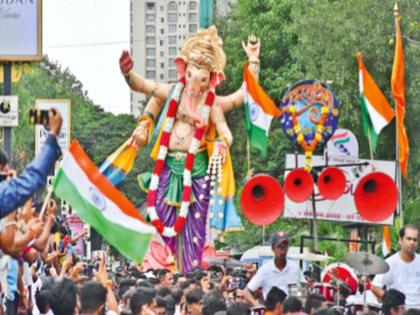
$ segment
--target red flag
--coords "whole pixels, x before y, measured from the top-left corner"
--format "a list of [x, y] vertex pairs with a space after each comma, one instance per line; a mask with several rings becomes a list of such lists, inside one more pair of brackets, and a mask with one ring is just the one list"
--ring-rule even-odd
[[409, 142], [404, 123], [405, 113], [405, 92], [404, 69], [404, 53], [402, 43], [402, 38], [399, 23], [399, 17], [396, 17], [396, 40], [394, 58], [391, 80], [391, 87], [396, 106], [397, 130], [399, 157], [401, 171], [404, 177], [407, 178], [407, 171], [409, 152]]

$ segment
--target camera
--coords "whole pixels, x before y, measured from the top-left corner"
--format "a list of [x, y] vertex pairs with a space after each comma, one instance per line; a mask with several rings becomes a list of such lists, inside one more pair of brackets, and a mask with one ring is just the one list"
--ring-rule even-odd
[[84, 275], [90, 277], [94, 276], [93, 275], [93, 272], [94, 266], [90, 264], [87, 264], [84, 269]]
[[245, 280], [241, 277], [233, 277], [228, 280], [228, 288], [231, 289], [243, 289], [245, 286]]
[[34, 109], [30, 109], [29, 112], [29, 122], [32, 124], [39, 124], [48, 125], [49, 123], [49, 111], [47, 110]]

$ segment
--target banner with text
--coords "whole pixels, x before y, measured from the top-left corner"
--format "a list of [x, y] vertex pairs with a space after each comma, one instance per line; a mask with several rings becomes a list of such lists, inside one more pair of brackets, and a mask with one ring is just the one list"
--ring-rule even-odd
[[18, 107], [18, 96], [0, 96], [0, 127], [18, 127], [19, 118]]
[[[326, 200], [320, 195], [316, 184], [314, 185], [315, 199], [315, 203], [317, 218], [319, 220], [362, 223], [392, 225], [394, 218], [394, 214], [384, 221], [377, 223], [369, 222], [360, 217], [355, 206], [354, 197], [354, 193], [358, 183], [362, 177], [372, 172], [371, 160], [344, 157], [330, 157], [327, 165], [332, 166], [340, 164], [352, 164], [368, 162], [369, 166], [363, 166], [339, 167], [345, 174], [347, 184], [344, 194], [336, 200]], [[296, 203], [292, 201], [285, 196], [284, 218], [313, 219], [312, 203], [311, 199], [302, 203]], [[384, 173], [388, 175], [395, 181], [395, 170], [396, 166], [395, 161], [388, 161], [374, 160], [373, 162], [376, 171]], [[286, 154], [285, 168], [287, 169], [304, 167], [305, 163], [305, 155], [298, 155], [297, 166], [294, 154]], [[325, 165], [326, 162], [324, 156], [313, 156], [312, 162], [313, 166]], [[286, 179], [286, 175], [291, 171], [286, 171], [284, 175]]]
[[[72, 235], [71, 235], [73, 238], [83, 234], [84, 232], [84, 224], [80, 217], [76, 215], [67, 215], [66, 218], [66, 222], [68, 226], [71, 231]], [[76, 255], [80, 256], [84, 256], [84, 241], [83, 237], [78, 240], [76, 246], [75, 244], [74, 248]]]
[[0, 61], [40, 61], [42, 58], [42, 0], [0, 0]]
[[[71, 136], [71, 101], [66, 99], [58, 100], [60, 99], [37, 99], [35, 107], [41, 110], [48, 110], [52, 108], [57, 109], [60, 113], [63, 119], [61, 130], [58, 139], [58, 143], [64, 155], [67, 150], [70, 144]], [[35, 153], [38, 154], [43, 146], [45, 142], [48, 135], [48, 131], [44, 127], [43, 125], [35, 125]]]

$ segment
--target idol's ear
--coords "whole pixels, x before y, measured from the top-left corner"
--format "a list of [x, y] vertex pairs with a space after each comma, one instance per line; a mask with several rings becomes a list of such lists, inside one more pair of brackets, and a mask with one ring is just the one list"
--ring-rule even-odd
[[174, 62], [175, 62], [178, 74], [178, 79], [181, 79], [185, 77], [185, 75], [187, 64], [183, 56], [179, 56], [175, 58]]
[[213, 72], [211, 75], [210, 82], [210, 87], [213, 88], [218, 88], [223, 81], [225, 80], [225, 76], [223, 72], [219, 72], [217, 73]]

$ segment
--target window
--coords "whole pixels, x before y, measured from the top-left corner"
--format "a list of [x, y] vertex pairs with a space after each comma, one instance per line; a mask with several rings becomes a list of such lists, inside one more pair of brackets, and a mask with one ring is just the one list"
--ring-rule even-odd
[[160, 51], [160, 57], [164, 57], [164, 52], [162, 51]]
[[156, 61], [155, 63], [155, 59], [146, 59], [146, 67], [155, 67]]
[[168, 5], [168, 10], [170, 11], [177, 10], [177, 5], [175, 1], [170, 1]]
[[160, 74], [160, 79], [163, 80], [164, 80], [164, 75], [162, 74]]
[[197, 22], [197, 13], [190, 13], [189, 16], [189, 22]]
[[174, 68], [175, 66], [175, 64], [174, 59], [168, 59], [168, 62], [169, 68]]
[[164, 45], [164, 41], [162, 40], [159, 41], [161, 47], [162, 46]]
[[196, 33], [197, 31], [197, 25], [195, 24], [190, 24], [189, 27], [189, 32], [192, 33]]
[[146, 21], [153, 22], [155, 21], [155, 14], [146, 14]]
[[154, 10], [155, 8], [155, 3], [151, 2], [147, 2], [146, 5], [146, 9], [149, 10]]
[[175, 56], [176, 54], [176, 47], [169, 47], [169, 56]]
[[169, 70], [169, 80], [176, 80], [177, 78], [177, 71], [175, 70]]
[[146, 36], [146, 44], [149, 45], [154, 45], [155, 43], [155, 36]]
[[146, 51], [146, 55], [149, 56], [155, 56], [155, 48], [147, 48]]
[[156, 75], [155, 71], [149, 71], [151, 70], [147, 71], [146, 72], [146, 78], [149, 79], [153, 79], [157, 76]]
[[162, 16], [160, 20], [161, 20], [161, 23], [164, 23], [164, 18]]
[[160, 33], [163, 34], [164, 34], [164, 29], [160, 29]]
[[195, 1], [190, 1], [189, 4], [189, 10], [196, 10], [197, 8], [197, 2]]
[[177, 16], [176, 13], [168, 13], [168, 21], [174, 23], [175, 21], [175, 24], [177, 20]]
[[146, 33], [150, 34], [151, 33], [155, 33], [155, 26], [149, 25], [147, 26], [146, 27]]
[[164, 10], [164, 6], [160, 6], [159, 8], [162, 13]]
[[164, 68], [164, 63], [160, 63], [160, 68], [164, 69], [162, 68]]
[[168, 40], [169, 45], [176, 45], [177, 41], [177, 37], [175, 36], [170, 36], [169, 35]]
[[177, 25], [175, 24], [169, 24], [169, 28], [168, 29], [170, 33], [173, 33], [177, 31]]

